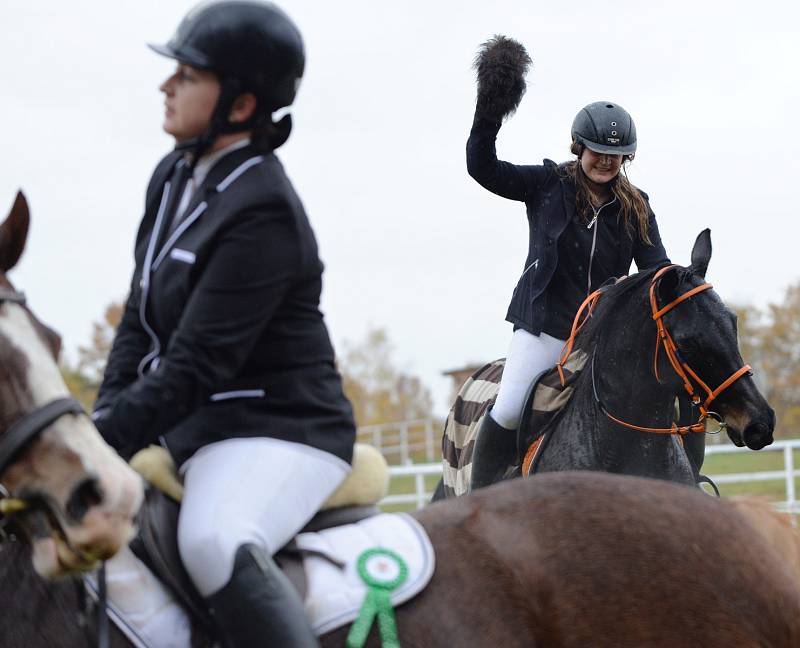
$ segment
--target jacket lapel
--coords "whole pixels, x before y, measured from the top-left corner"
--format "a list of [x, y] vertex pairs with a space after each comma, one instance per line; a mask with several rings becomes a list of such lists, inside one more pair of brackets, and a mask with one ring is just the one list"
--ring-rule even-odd
[[[160, 248], [152, 266], [152, 270], [156, 270], [166, 256], [185, 232], [199, 220], [212, 202], [218, 191], [218, 186], [241, 165], [251, 158], [264, 153], [251, 146], [247, 146], [230, 153], [218, 161], [210, 170], [200, 187], [196, 188], [184, 212], [182, 221], [166, 241], [159, 241]], [[162, 223], [161, 232], [166, 231], [167, 223]]]

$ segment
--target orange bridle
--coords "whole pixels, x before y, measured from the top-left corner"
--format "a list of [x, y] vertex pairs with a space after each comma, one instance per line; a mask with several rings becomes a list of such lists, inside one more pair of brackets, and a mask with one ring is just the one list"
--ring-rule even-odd
[[[649, 291], [652, 317], [656, 324], [657, 333], [653, 368], [655, 377], [660, 380], [658, 369], [658, 360], [659, 352], [662, 346], [672, 367], [682, 381], [683, 385], [693, 404], [699, 408], [700, 414], [698, 421], [692, 425], [678, 426], [675, 422], [670, 428], [653, 428], [631, 424], [615, 417], [600, 403], [602, 411], [613, 421], [628, 428], [644, 432], [667, 434], [685, 434], [689, 432], [706, 432], [706, 419], [716, 420], [720, 426], [720, 430], [725, 428], [725, 423], [718, 414], [709, 410], [709, 405], [723, 392], [744, 375], [752, 375], [752, 368], [747, 364], [736, 371], [713, 391], [681, 357], [672, 337], [663, 320], [663, 316], [679, 304], [704, 291], [712, 288], [712, 284], [705, 283], [686, 292], [659, 310], [656, 295], [658, 283], [664, 273], [677, 266], [671, 265], [660, 269], [652, 278]], [[579, 309], [574, 321], [571, 334], [565, 345], [557, 367], [563, 386], [564, 382], [563, 365], [572, 350], [575, 337], [588, 319], [602, 293], [598, 290], [588, 296]], [[690, 377], [706, 392], [707, 396], [704, 402], [695, 388]], [[581, 314], [588, 305], [589, 310], [585, 318], [580, 320]]]

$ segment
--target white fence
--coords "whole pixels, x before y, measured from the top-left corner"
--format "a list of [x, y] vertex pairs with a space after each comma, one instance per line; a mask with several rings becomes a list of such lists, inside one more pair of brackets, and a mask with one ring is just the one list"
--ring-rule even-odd
[[[785, 500], [777, 504], [783, 510], [793, 513], [800, 513], [800, 508], [796, 499], [795, 478], [800, 476], [800, 471], [795, 469], [793, 452], [800, 449], [800, 439], [792, 439], [790, 440], [776, 441], [771, 445], [759, 451], [759, 453], [780, 452], [783, 456], [783, 470], [745, 473], [728, 473], [717, 475], [709, 475], [712, 480], [719, 485], [726, 484], [783, 480], [785, 485]], [[739, 448], [729, 444], [706, 447], [706, 456], [718, 454], [739, 454], [753, 451], [746, 448]]]
[[[719, 485], [737, 483], [773, 481], [782, 480], [785, 484], [785, 500], [776, 505], [782, 510], [794, 513], [800, 513], [800, 504], [796, 499], [795, 478], [800, 476], [800, 470], [795, 469], [793, 452], [800, 449], [800, 439], [778, 441], [758, 452], [767, 453], [780, 452], [783, 456], [783, 470], [742, 473], [728, 473], [708, 476]], [[414, 490], [409, 493], [388, 495], [380, 504], [384, 505], [405, 505], [412, 504], [420, 508], [430, 501], [432, 494], [426, 487], [425, 477], [431, 475], [441, 476], [441, 463], [426, 463], [397, 466], [390, 466], [389, 470], [391, 479], [413, 476], [414, 480]], [[724, 454], [736, 454], [753, 451], [746, 448], [738, 448], [730, 444], [707, 446], [706, 456]]]
[[442, 423], [432, 419], [419, 419], [399, 422], [363, 426], [358, 428], [358, 441], [370, 444], [381, 451], [390, 463], [395, 462], [405, 465], [411, 461], [413, 456], [423, 453], [426, 462], [435, 462], [441, 455]]

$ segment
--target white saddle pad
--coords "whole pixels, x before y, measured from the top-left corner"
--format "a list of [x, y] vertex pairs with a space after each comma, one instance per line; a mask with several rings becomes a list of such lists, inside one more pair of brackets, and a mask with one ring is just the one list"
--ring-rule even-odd
[[[364, 551], [375, 548], [389, 549], [402, 557], [408, 568], [408, 578], [391, 595], [392, 603], [397, 606], [409, 600], [425, 588], [432, 577], [435, 565], [434, 551], [425, 531], [415, 519], [405, 514], [381, 514], [351, 525], [346, 525], [314, 533], [299, 534], [295, 539], [299, 547], [323, 552], [346, 564], [343, 570], [321, 557], [309, 556], [303, 558], [309, 583], [304, 607], [318, 636], [352, 622], [357, 616], [368, 589], [357, 573], [357, 559]], [[109, 616], [138, 648], [190, 648], [190, 622], [185, 612], [142, 563], [126, 548], [106, 564]], [[90, 595], [96, 596], [96, 579], [92, 576], [85, 578]]]
[[319, 550], [334, 556], [347, 565], [342, 571], [323, 558], [309, 556], [304, 559], [308, 580], [308, 589], [305, 605], [316, 634], [321, 635], [353, 621], [357, 617], [368, 588], [357, 573], [357, 560], [364, 551], [374, 548], [388, 549], [401, 556], [408, 568], [408, 578], [390, 596], [395, 607], [409, 600], [425, 588], [433, 575], [435, 564], [434, 552], [426, 533], [415, 519], [405, 514], [381, 514], [355, 524], [332, 528], [316, 533], [302, 533], [295, 538], [301, 548]]

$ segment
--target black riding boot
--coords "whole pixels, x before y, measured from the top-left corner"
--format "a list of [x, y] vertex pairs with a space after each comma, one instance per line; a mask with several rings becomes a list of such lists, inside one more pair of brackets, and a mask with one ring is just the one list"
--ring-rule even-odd
[[518, 458], [517, 437], [516, 431], [503, 427], [492, 418], [488, 412], [481, 423], [473, 446], [471, 480], [470, 489], [473, 490], [487, 486], [502, 480], [510, 466], [514, 464]]
[[250, 543], [238, 548], [230, 581], [219, 591], [206, 599], [221, 639], [225, 648], [318, 648], [318, 643], [297, 592], [272, 559], [262, 550]]

